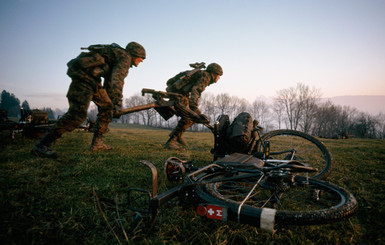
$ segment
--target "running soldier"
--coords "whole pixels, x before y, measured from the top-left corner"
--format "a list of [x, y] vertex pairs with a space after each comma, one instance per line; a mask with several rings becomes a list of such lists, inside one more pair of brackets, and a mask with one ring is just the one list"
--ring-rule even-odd
[[[111, 150], [110, 146], [103, 143], [102, 136], [107, 132], [108, 126], [114, 116], [114, 112], [122, 108], [122, 92], [125, 78], [128, 74], [128, 70], [133, 66], [137, 67], [146, 57], [145, 49], [139, 44], [135, 42], [130, 42], [125, 49], [114, 43], [110, 45], [92, 45], [87, 48], [90, 52], [83, 52], [76, 58], [67, 63], [68, 68], [67, 74], [72, 80], [67, 95], [69, 106], [68, 111], [58, 120], [53, 128], [32, 148], [31, 153], [40, 157], [57, 158], [57, 154], [50, 149], [50, 145], [64, 133], [73, 131], [87, 119], [87, 110], [92, 100], [98, 107], [98, 113], [93, 137], [90, 149], [92, 151]], [[102, 77], [104, 79], [102, 87]]]
[[[201, 112], [198, 107], [198, 101], [206, 87], [214, 83], [216, 83], [223, 74], [221, 66], [215, 63], [212, 63], [207, 66], [206, 70], [199, 70], [194, 73], [186, 79], [185, 75], [188, 71], [180, 73], [166, 82], [168, 86], [166, 89], [167, 92], [172, 92], [181, 94], [183, 97], [179, 102], [187, 107], [188, 107], [199, 115], [201, 115]], [[164, 148], [169, 149], [180, 150], [181, 148], [176, 144], [177, 142], [183, 146], [188, 146], [187, 142], [182, 138], [183, 133], [190, 127], [195, 123], [188, 118], [182, 117], [179, 121], [175, 129], [170, 133], [170, 137], [164, 146]]]

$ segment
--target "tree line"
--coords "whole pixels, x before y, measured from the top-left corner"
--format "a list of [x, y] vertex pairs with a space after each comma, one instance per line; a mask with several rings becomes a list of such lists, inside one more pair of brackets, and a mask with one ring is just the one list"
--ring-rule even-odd
[[[27, 100], [24, 100], [21, 104], [19, 99], [12, 93], [8, 92], [5, 90], [3, 90], [0, 97], [0, 109], [8, 111], [7, 112], [7, 116], [10, 117], [19, 117], [20, 119], [21, 113], [21, 108], [28, 111], [31, 110], [30, 106]], [[55, 119], [57, 114], [58, 115], [62, 114], [63, 113], [59, 110], [53, 111], [50, 107], [46, 107], [39, 109], [48, 112], [48, 118], [51, 119]]]
[[[255, 119], [259, 121], [259, 125], [263, 127], [265, 132], [277, 129], [290, 129], [302, 131], [315, 136], [329, 138], [345, 138], [352, 137], [385, 139], [385, 114], [381, 113], [375, 116], [359, 111], [355, 108], [347, 106], [334, 105], [331, 101], [322, 101], [320, 90], [300, 83], [298, 83], [295, 87], [279, 90], [270, 102], [270, 100], [255, 99], [251, 104], [245, 99], [230, 95], [226, 93], [215, 95], [208, 93], [203, 93], [199, 101], [199, 107], [203, 114], [209, 117], [211, 122], [215, 122], [220, 115], [225, 114], [232, 120], [241, 112], [247, 112]], [[122, 123], [147, 125], [154, 127], [171, 128], [175, 127], [179, 118], [175, 116], [167, 121], [166, 121], [153, 109], [148, 110], [125, 115], [116, 121]], [[145, 104], [153, 101], [150, 95], [141, 96], [139, 93], [124, 100], [124, 107], [130, 107]], [[189, 130], [196, 131], [208, 131], [203, 125], [196, 124]], [[93, 115], [96, 117], [97, 110]]]
[[[211, 123], [215, 122], [220, 115], [225, 114], [229, 116], [231, 121], [241, 112], [249, 112], [253, 119], [259, 120], [259, 125], [263, 127], [265, 132], [277, 129], [290, 129], [302, 131], [318, 137], [335, 138], [345, 138], [349, 137], [385, 139], [385, 114], [381, 113], [374, 116], [351, 107], [336, 105], [329, 101], [322, 102], [320, 90], [300, 83], [295, 86], [277, 91], [275, 96], [270, 100], [256, 99], [251, 103], [245, 99], [223, 93], [215, 95], [210, 93], [203, 93], [199, 101], [199, 107], [203, 114], [209, 117]], [[171, 128], [175, 127], [179, 119], [175, 116], [166, 121], [154, 109], [150, 109], [130, 114], [124, 115], [118, 119], [114, 119], [117, 123], [136, 124], [162, 128]], [[15, 117], [20, 116], [20, 107], [30, 110], [29, 104], [26, 100], [20, 104], [20, 101], [15, 95], [3, 90], [1, 96], [0, 109], [7, 109], [9, 117]], [[124, 107], [128, 108], [153, 102], [151, 95], [141, 96], [139, 93], [124, 99]], [[59, 109], [53, 111], [50, 107], [40, 109], [49, 112], [49, 118], [52, 119], [63, 114]], [[89, 111], [88, 116], [90, 120], [96, 120], [97, 110], [94, 105]], [[191, 127], [191, 131], [208, 131], [203, 125], [196, 124]]]

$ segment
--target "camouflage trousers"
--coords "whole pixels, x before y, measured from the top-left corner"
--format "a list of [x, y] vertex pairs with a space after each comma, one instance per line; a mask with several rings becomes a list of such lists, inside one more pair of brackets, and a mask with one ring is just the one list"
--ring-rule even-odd
[[[178, 122], [178, 123], [176, 127], [173, 131], [172, 134], [178, 135], [180, 136], [189, 128], [196, 123], [193, 122], [193, 121], [188, 118], [182, 116], [183, 113], [179, 112], [177, 108], [175, 108], [176, 110], [176, 115], [181, 116], [181, 118]], [[190, 107], [189, 98], [188, 96], [183, 96], [183, 97], [179, 99], [179, 104], [184, 106], [185, 107], [189, 108]], [[194, 110], [199, 114], [201, 113], [199, 109], [197, 108]]]
[[67, 94], [69, 105], [69, 109], [57, 122], [52, 130], [56, 133], [60, 135], [66, 132], [71, 132], [83, 123], [87, 118], [87, 111], [91, 101], [92, 101], [98, 106], [98, 114], [97, 116], [95, 133], [103, 134], [107, 132], [108, 125], [112, 119], [114, 106], [106, 91], [99, 82], [96, 86], [80, 80], [73, 79]]

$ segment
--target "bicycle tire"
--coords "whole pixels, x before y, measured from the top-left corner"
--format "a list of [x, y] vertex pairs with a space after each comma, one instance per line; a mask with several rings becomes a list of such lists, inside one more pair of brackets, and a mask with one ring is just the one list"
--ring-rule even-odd
[[314, 167], [319, 169], [319, 171], [313, 174], [309, 174], [310, 177], [325, 180], [330, 174], [332, 169], [333, 159], [331, 154], [327, 147], [318, 139], [308, 134], [294, 130], [275, 130], [263, 135], [257, 143], [255, 148], [253, 151], [263, 152], [263, 146], [261, 142], [268, 141], [270, 142], [270, 157], [274, 159], [283, 159], [289, 155], [274, 155], [274, 152], [278, 152], [292, 148], [296, 149], [296, 160], [306, 164], [310, 167]]
[[[296, 176], [294, 181], [295, 187], [290, 188], [280, 197], [279, 204], [274, 207], [269, 207], [265, 202], [265, 206], [260, 205], [265, 199], [271, 198], [270, 194], [264, 197], [268, 189], [265, 188], [260, 185], [254, 190], [256, 194], [243, 205], [238, 217], [239, 206], [241, 202], [257, 181], [258, 177], [247, 179], [241, 179], [234, 181], [229, 181], [215, 182], [215, 179], [220, 179], [228, 175], [218, 174], [209, 174], [199, 180], [210, 182], [203, 185], [196, 186], [197, 192], [201, 199], [208, 203], [228, 207], [228, 220], [238, 221], [240, 223], [259, 227], [266, 229], [266, 223], [263, 228], [264, 217], [264, 212], [268, 211], [272, 216], [272, 227], [285, 227], [291, 225], [317, 225], [340, 221], [353, 215], [358, 207], [357, 201], [353, 195], [345, 189], [324, 181], [300, 176]], [[313, 193], [319, 193], [316, 199]]]

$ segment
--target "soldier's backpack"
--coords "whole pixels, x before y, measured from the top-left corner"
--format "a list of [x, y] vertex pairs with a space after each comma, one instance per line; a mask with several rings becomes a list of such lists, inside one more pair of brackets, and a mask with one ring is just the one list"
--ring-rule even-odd
[[88, 69], [93, 67], [100, 66], [105, 64], [105, 61], [103, 57], [99, 54], [94, 52], [90, 53], [82, 52], [77, 58], [80, 66], [85, 69]]
[[179, 92], [184, 86], [188, 84], [188, 79], [185, 79], [186, 75], [189, 72], [187, 71], [183, 71], [185, 72], [181, 72], [176, 75], [168, 80], [166, 84], [167, 84], [166, 92]]
[[179, 73], [175, 76], [171, 78], [166, 82], [167, 86], [166, 91], [169, 92], [181, 93], [182, 92], [184, 87], [185, 87], [190, 83], [190, 79], [193, 74], [202, 69], [205, 68], [205, 64], [206, 63], [202, 62], [200, 63], [190, 64], [190, 67], [194, 68], [193, 70], [189, 70], [182, 72]]
[[107, 44], [99, 44], [91, 45], [87, 47], [83, 47], [80, 49], [84, 50], [88, 50], [92, 52], [82, 52], [77, 58], [79, 63], [82, 68], [87, 69], [94, 67], [103, 65], [105, 64], [105, 60], [101, 54], [105, 49], [110, 48], [116, 48], [123, 49], [121, 46], [115, 43], [113, 43], [109, 45]]

